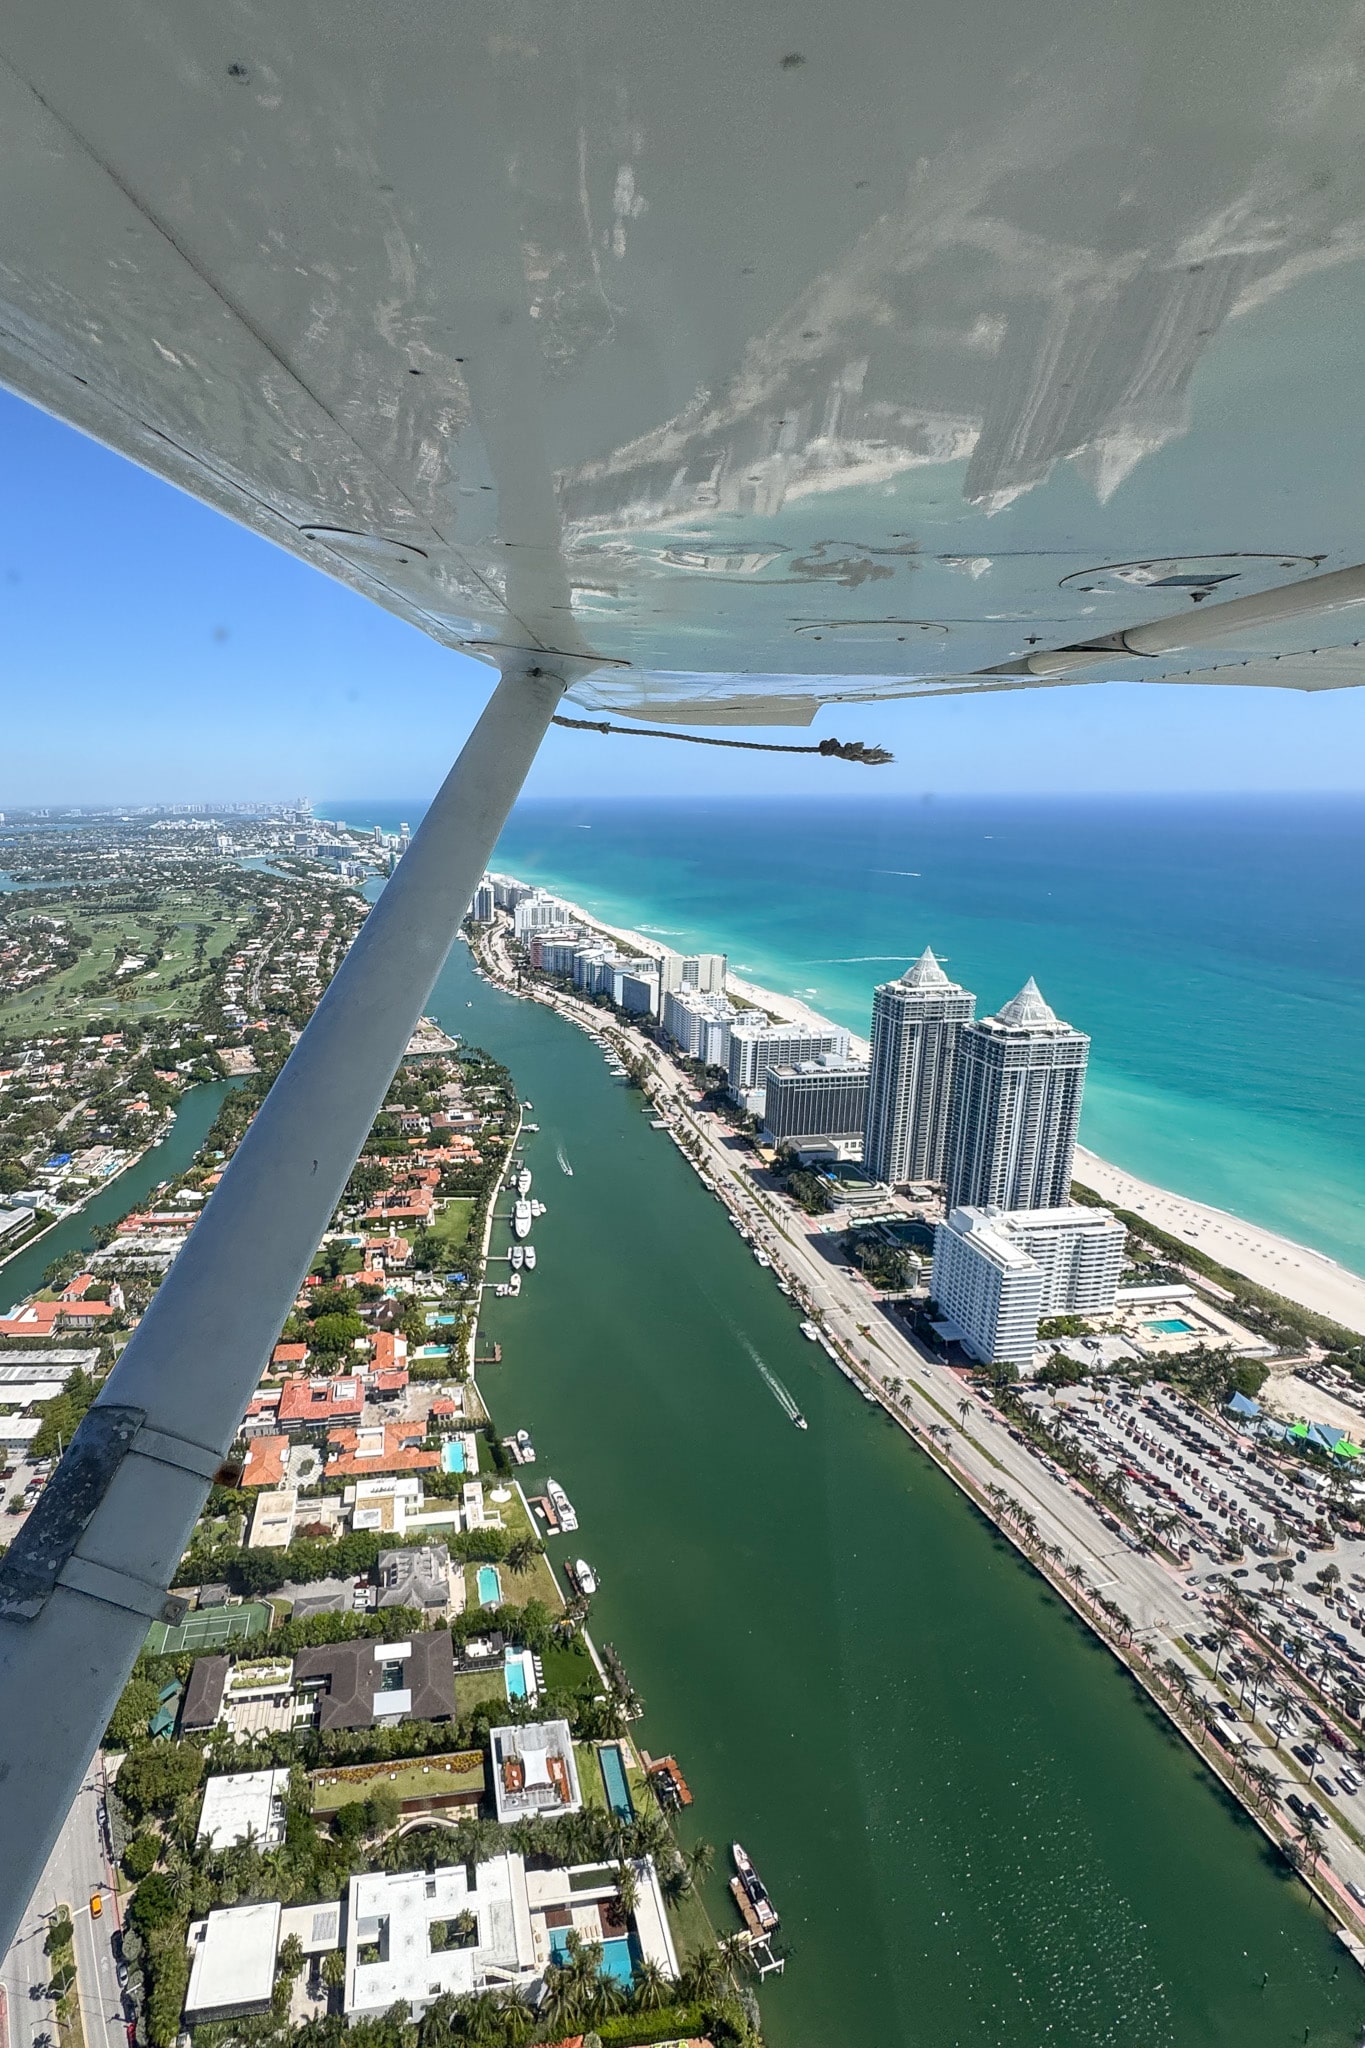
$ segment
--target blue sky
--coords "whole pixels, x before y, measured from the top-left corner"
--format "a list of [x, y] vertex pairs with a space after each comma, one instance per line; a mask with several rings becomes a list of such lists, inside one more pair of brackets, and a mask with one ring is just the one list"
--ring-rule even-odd
[[[0, 395], [0, 807], [30, 803], [426, 794], [440, 779], [493, 684], [487, 668], [443, 650], [357, 596], [4, 392]], [[1365, 789], [1365, 690], [1324, 693], [1093, 685], [1002, 695], [856, 707], [821, 714], [814, 731], [887, 744], [898, 762], [875, 772], [877, 790], [942, 793]], [[537, 794], [848, 793], [872, 784], [868, 769], [555, 731], [548, 738], [527, 790]]]

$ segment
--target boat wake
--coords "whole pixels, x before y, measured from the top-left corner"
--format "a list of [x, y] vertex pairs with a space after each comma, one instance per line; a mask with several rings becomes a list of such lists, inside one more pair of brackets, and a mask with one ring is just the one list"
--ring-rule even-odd
[[801, 1427], [805, 1425], [799, 1406], [790, 1392], [776, 1375], [771, 1371], [749, 1339], [741, 1335], [741, 1341], [767, 1386], [789, 1420]]
[[569, 1177], [573, 1177], [573, 1169], [566, 1156], [562, 1147], [557, 1146], [556, 1151], [557, 1162], [562, 1172]]

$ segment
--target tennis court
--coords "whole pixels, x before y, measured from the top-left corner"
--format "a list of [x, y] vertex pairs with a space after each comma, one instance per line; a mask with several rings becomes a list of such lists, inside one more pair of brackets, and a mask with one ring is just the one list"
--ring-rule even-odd
[[244, 1641], [267, 1630], [271, 1619], [271, 1608], [263, 1602], [192, 1610], [178, 1626], [158, 1622], [151, 1625], [144, 1647], [145, 1654], [155, 1657], [222, 1649], [232, 1643]]

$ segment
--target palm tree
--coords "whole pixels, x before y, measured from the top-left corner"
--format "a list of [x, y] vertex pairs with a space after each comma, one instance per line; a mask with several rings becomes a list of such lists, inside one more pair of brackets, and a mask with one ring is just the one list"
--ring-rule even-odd
[[346, 1964], [344, 1951], [338, 1949], [327, 1952], [323, 1958], [321, 1966], [322, 1980], [329, 1990], [339, 1990], [344, 1986], [346, 1977]]
[[637, 2010], [644, 2012], [660, 2010], [672, 1997], [672, 1981], [654, 1958], [644, 1957], [636, 1964], [633, 1977], [633, 2002]]
[[690, 1877], [695, 1881], [706, 1877], [714, 1866], [715, 1852], [711, 1843], [700, 1837], [689, 1849], [683, 1852]]
[[1310, 1815], [1303, 1815], [1296, 1823], [1295, 1833], [1303, 1854], [1308, 1858], [1310, 1871], [1316, 1868], [1317, 1863], [1326, 1845], [1325, 1839], [1312, 1819]]
[[540, 1544], [532, 1537], [523, 1535], [516, 1538], [509, 1544], [504, 1560], [515, 1576], [525, 1576], [533, 1569], [536, 1559], [542, 1554]]
[[634, 1914], [639, 1902], [639, 1885], [634, 1870], [629, 1862], [623, 1860], [618, 1864], [617, 1879], [617, 1889], [622, 1912], [627, 1915]]
[[680, 1988], [688, 2002], [703, 2002], [713, 1997], [721, 1990], [725, 1976], [725, 1969], [718, 1952], [715, 1948], [700, 1948], [689, 1953], [680, 1980]]
[[1270, 1724], [1275, 1735], [1274, 1750], [1278, 1752], [1285, 1728], [1296, 1709], [1297, 1703], [1293, 1694], [1287, 1690], [1282, 1688], [1272, 1695], [1269, 1714]]
[[1212, 1633], [1216, 1652], [1215, 1661], [1215, 1678], [1217, 1677], [1223, 1653], [1237, 1640], [1234, 1631], [1225, 1624], [1220, 1624]]
[[972, 1408], [970, 1400], [964, 1397], [959, 1401], [957, 1410], [960, 1424], [965, 1434], [967, 1420]]

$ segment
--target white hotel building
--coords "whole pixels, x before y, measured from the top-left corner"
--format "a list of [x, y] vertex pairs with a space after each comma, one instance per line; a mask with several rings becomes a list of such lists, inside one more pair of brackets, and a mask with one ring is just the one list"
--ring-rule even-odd
[[1104, 1209], [1070, 1205], [1009, 1212], [965, 1206], [953, 1209], [936, 1231], [930, 1292], [944, 1319], [941, 1326], [981, 1362], [1025, 1366], [1031, 1361], [1041, 1319], [1060, 1314], [1103, 1315], [1113, 1309], [1123, 1264], [1126, 1232], [1117, 1219]]

